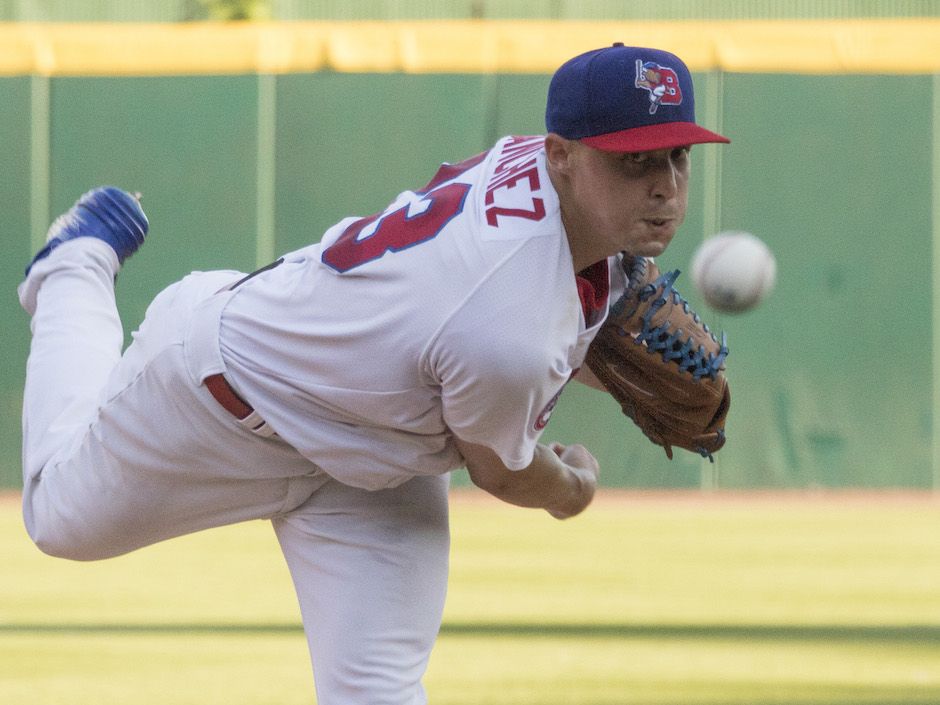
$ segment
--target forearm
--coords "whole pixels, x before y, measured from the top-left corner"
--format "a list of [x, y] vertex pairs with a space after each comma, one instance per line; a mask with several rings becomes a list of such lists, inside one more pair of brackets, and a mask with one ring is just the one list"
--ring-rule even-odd
[[466, 460], [471, 479], [477, 486], [503, 501], [518, 506], [544, 509], [557, 518], [565, 518], [576, 515], [585, 509], [591, 501], [595, 493], [598, 471], [596, 461], [587, 450], [580, 446], [556, 446], [552, 448], [539, 443], [531, 464], [522, 470], [514, 471], [506, 469], [493, 452], [482, 446], [458, 443]]
[[604, 392], [608, 392], [608, 391], [604, 384], [600, 381], [589, 367], [586, 364], [580, 368], [574, 379], [583, 384], [594, 389]]

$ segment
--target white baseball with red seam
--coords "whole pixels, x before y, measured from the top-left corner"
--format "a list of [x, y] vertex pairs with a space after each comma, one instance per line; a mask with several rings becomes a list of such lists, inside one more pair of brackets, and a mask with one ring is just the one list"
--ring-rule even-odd
[[728, 231], [716, 235], [704, 241], [695, 252], [692, 259], [691, 278], [707, 305], [718, 311], [730, 313], [740, 313], [755, 308], [772, 290], [776, 281], [776, 261], [772, 252], [763, 241], [751, 233], [740, 231]]

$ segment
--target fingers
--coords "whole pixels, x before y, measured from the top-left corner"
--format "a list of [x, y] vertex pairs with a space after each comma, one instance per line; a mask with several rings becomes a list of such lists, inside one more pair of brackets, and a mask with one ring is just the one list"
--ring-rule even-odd
[[553, 443], [550, 447], [558, 456], [566, 464], [576, 468], [589, 471], [597, 479], [600, 470], [598, 461], [586, 447], [580, 444], [573, 444], [566, 446], [559, 443]]
[[566, 467], [571, 482], [567, 491], [569, 495], [562, 505], [548, 509], [548, 514], [557, 519], [566, 519], [581, 513], [591, 502], [596, 490], [600, 470], [598, 461], [583, 445], [577, 444], [566, 445], [556, 442], [548, 445], [549, 449], [553, 452]]

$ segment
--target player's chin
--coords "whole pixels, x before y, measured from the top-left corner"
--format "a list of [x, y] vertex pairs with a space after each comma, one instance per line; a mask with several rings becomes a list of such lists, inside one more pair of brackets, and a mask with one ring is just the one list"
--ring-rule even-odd
[[669, 232], [659, 229], [654, 233], [649, 233], [644, 237], [635, 239], [630, 245], [624, 249], [631, 254], [646, 257], [656, 257], [662, 254], [667, 248], [671, 242], [675, 233], [674, 227], [671, 232]]

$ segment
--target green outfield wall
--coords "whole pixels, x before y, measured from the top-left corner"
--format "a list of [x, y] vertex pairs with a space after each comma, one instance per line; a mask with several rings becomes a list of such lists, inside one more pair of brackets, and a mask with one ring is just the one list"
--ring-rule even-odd
[[[936, 487], [939, 483], [940, 296], [936, 242], [940, 227], [940, 21], [916, 20], [785, 22], [616, 22], [264, 23], [256, 25], [62, 25], [0, 24], [0, 142], [2, 149], [0, 265], [5, 293], [0, 310], [5, 362], [0, 372], [0, 486], [19, 486], [20, 411], [29, 322], [13, 291], [50, 220], [90, 186], [111, 183], [142, 191], [153, 233], [141, 254], [128, 262], [118, 281], [119, 304], [128, 332], [138, 324], [150, 299], [163, 287], [194, 269], [251, 268], [314, 240], [341, 216], [372, 214], [403, 189], [424, 184], [441, 161], [455, 161], [480, 151], [504, 134], [541, 133], [545, 93], [552, 68], [576, 51], [617, 41], [663, 46], [687, 58], [696, 75], [699, 120], [733, 138], [730, 146], [696, 146], [689, 218], [660, 265], [687, 270], [677, 284], [709, 322], [727, 331], [732, 402], [727, 445], [713, 465], [685, 452], [668, 462], [601, 392], [568, 388], [546, 432], [549, 439], [585, 442], [601, 460], [606, 485], [634, 487]], [[688, 281], [689, 258], [701, 239], [724, 229], [747, 229], [761, 236], [777, 254], [779, 286], [761, 308], [736, 317], [707, 311]]]

